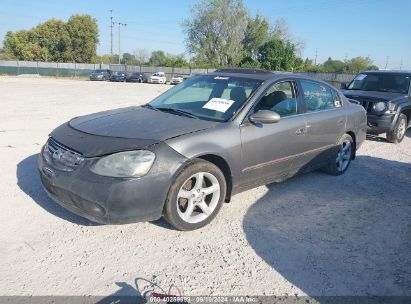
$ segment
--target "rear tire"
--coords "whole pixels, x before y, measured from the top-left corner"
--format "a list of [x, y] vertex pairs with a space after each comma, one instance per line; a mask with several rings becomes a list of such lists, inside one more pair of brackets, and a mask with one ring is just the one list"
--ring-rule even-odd
[[353, 139], [349, 134], [344, 134], [339, 141], [333, 157], [327, 166], [322, 169], [327, 173], [336, 176], [344, 174], [347, 170], [353, 158], [355, 151], [354, 152], [355, 146]]
[[386, 135], [388, 142], [396, 144], [400, 143], [403, 139], [405, 135], [407, 128], [407, 118], [404, 114], [400, 114], [396, 124], [395, 125], [394, 130], [386, 133]]
[[185, 168], [178, 175], [171, 186], [165, 203], [164, 212], [165, 219], [175, 228], [179, 230], [186, 231], [198, 229], [210, 223], [217, 215], [225, 199], [226, 193], [226, 183], [224, 175], [218, 167], [208, 161], [200, 160], [195, 160]]

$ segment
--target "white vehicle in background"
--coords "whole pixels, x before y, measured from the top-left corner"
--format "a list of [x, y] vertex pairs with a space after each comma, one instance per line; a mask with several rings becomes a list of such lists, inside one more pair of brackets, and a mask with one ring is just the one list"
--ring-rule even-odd
[[149, 81], [150, 83], [165, 84], [167, 80], [164, 72], [156, 72], [150, 77]]
[[176, 75], [172, 77], [170, 81], [170, 84], [175, 85], [180, 83], [184, 81], [184, 76], [180, 75]]

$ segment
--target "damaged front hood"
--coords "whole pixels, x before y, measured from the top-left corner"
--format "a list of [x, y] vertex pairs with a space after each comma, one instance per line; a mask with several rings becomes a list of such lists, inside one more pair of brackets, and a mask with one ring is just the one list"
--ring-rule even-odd
[[93, 157], [128, 150], [143, 148], [156, 143], [175, 137], [213, 127], [218, 123], [171, 114], [142, 107], [132, 107], [129, 108], [107, 111], [75, 118], [68, 123], [64, 124], [53, 131], [50, 135], [62, 144], [82, 154], [87, 157]]
[[396, 98], [404, 96], [404, 94], [387, 92], [370, 91], [350, 90], [342, 90], [342, 93], [348, 98], [354, 99], [359, 98], [373, 98], [377, 100], [382, 100], [387, 101], [396, 99]]

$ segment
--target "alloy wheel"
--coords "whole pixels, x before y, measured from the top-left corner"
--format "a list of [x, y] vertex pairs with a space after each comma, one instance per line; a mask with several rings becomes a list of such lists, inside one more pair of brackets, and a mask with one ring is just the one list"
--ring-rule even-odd
[[337, 169], [340, 173], [346, 170], [351, 160], [352, 156], [352, 145], [351, 141], [347, 140], [345, 140], [340, 146], [340, 148], [337, 154], [336, 163]]
[[405, 135], [406, 129], [406, 121], [403, 119], [402, 119], [399, 124], [398, 129], [397, 137], [400, 139], [401, 138]]
[[213, 213], [218, 204], [220, 197], [220, 185], [216, 177], [212, 174], [208, 172], [199, 172], [194, 174], [185, 181], [181, 187], [177, 195], [177, 212], [181, 219], [188, 223], [198, 223], [205, 220], [207, 218]]

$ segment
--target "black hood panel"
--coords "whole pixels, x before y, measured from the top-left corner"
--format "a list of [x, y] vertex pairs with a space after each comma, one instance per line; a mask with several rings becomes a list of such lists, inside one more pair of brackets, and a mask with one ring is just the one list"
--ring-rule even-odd
[[382, 100], [386, 101], [393, 100], [398, 98], [404, 96], [404, 94], [395, 93], [383, 92], [370, 91], [350, 90], [343, 90], [342, 93], [348, 98], [356, 99], [357, 98], [366, 98], [371, 99], [369, 98], [374, 98], [377, 100]]
[[202, 130], [212, 127], [219, 123], [185, 117], [141, 107], [132, 107], [130, 108], [120, 109], [102, 112], [75, 118], [55, 129], [50, 135], [56, 140], [62, 144], [76, 151], [81, 153], [86, 157], [94, 157], [122, 151], [144, 148], [150, 145], [163, 141], [167, 139]]
[[142, 107], [132, 107], [108, 111], [75, 118], [69, 122], [71, 127], [80, 131], [94, 135], [123, 138], [136, 139], [146, 139], [157, 141], [163, 141], [170, 138], [212, 127], [217, 123], [162, 112]]
[[109, 137], [89, 134], [73, 129], [67, 122], [53, 130], [50, 136], [60, 143], [75, 151], [80, 153], [86, 157], [95, 157], [123, 151], [145, 148], [150, 145], [158, 143], [154, 140], [134, 139]]

